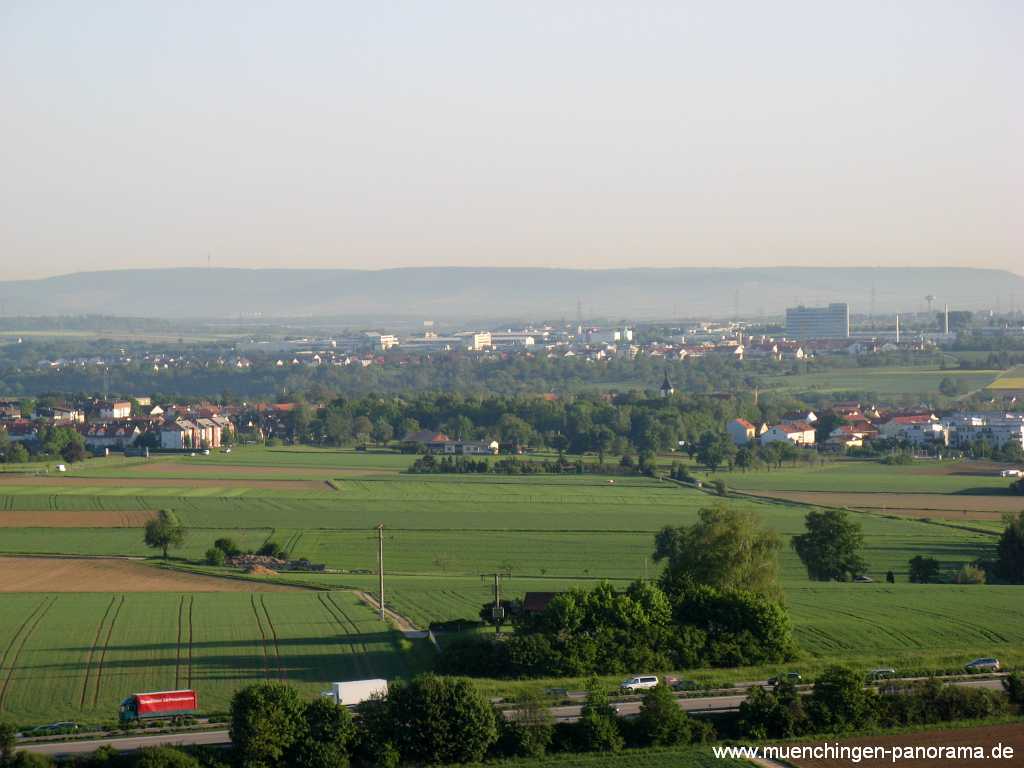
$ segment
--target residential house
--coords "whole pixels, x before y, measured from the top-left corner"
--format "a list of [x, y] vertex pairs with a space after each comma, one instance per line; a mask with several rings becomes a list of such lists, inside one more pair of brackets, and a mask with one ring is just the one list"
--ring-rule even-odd
[[795, 445], [806, 446], [815, 445], [815, 430], [813, 426], [804, 421], [785, 422], [772, 426], [760, 436], [760, 443], [765, 444], [788, 441]]
[[993, 447], [1000, 448], [1012, 443], [1019, 445], [1024, 450], [1024, 413], [992, 413], [984, 412], [982, 413], [960, 413], [944, 418], [941, 423], [949, 429], [949, 444], [961, 448], [968, 448], [974, 443], [983, 440]]
[[729, 422], [726, 427], [726, 430], [733, 443], [738, 446], [746, 445], [754, 441], [757, 435], [757, 429], [755, 425], [740, 417]]
[[21, 418], [21, 411], [20, 404], [15, 401], [0, 401], [0, 420], [15, 420]]
[[119, 400], [121, 401], [101, 401], [95, 405], [95, 410], [98, 414], [98, 418], [102, 420], [117, 420], [130, 418], [131, 412], [131, 401]]
[[180, 450], [191, 448], [199, 448], [201, 444], [199, 429], [195, 424], [185, 418], [180, 418], [174, 421], [167, 422], [159, 427], [158, 432], [160, 443], [159, 447], [163, 449]]
[[66, 424], [84, 423], [85, 419], [85, 413], [80, 409], [68, 406], [37, 406], [32, 418], [52, 421], [53, 423]]
[[132, 445], [142, 432], [134, 422], [114, 422], [94, 423], [80, 426], [79, 431], [82, 435], [86, 446], [91, 450], [104, 449], [123, 449]]
[[20, 443], [35, 442], [38, 438], [38, 430], [34, 423], [25, 419], [17, 419], [5, 421], [0, 423], [0, 427], [6, 431], [11, 442], [22, 442]]

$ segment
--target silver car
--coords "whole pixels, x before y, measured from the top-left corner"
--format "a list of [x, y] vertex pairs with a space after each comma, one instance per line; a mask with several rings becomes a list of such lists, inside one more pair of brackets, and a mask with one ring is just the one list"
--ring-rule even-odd
[[979, 672], [983, 671], [996, 672], [1000, 670], [1000, 663], [998, 659], [990, 657], [976, 659], [965, 665], [965, 669], [969, 672]]

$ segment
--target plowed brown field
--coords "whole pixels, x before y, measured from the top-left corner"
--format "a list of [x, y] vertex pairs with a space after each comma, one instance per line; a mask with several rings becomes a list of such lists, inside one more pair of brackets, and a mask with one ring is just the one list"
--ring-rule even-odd
[[1019, 496], [858, 492], [802, 491], [750, 491], [751, 495], [825, 506], [867, 510], [888, 514], [921, 517], [929, 516], [942, 519], [981, 520], [1000, 520], [1003, 512], [1015, 512], [1024, 508], [1024, 497]]
[[0, 592], [107, 592], [114, 590], [121, 592], [253, 592], [294, 591], [293, 587], [236, 579], [225, 579], [164, 569], [131, 560], [104, 558], [72, 558], [0, 557]]

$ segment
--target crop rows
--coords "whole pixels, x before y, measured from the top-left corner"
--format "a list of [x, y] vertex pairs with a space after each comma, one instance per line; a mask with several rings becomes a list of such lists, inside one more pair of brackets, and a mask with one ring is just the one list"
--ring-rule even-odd
[[378, 622], [371, 611], [347, 593], [307, 593], [244, 594], [240, 593], [162, 594], [84, 594], [73, 597], [48, 595], [0, 595], [0, 618], [16, 620], [13, 628], [0, 624], [0, 693], [3, 697], [0, 711], [23, 722], [68, 719], [114, 718], [118, 703], [129, 693], [185, 687], [196, 688], [205, 711], [224, 711], [234, 689], [259, 679], [286, 679], [310, 695], [324, 689], [330, 681], [360, 677], [390, 677], [415, 671], [398, 643], [399, 636]]

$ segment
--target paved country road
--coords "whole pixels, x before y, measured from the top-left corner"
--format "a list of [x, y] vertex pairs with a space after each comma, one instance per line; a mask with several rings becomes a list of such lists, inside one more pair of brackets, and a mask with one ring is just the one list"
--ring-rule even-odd
[[[231, 742], [227, 730], [208, 730], [177, 733], [92, 739], [88, 740], [44, 743], [28, 743], [21, 745], [19, 749], [58, 757], [68, 755], [89, 753], [104, 745], [110, 746], [120, 751], [130, 751], [152, 746], [175, 745], [223, 745]], [[746, 693], [687, 698], [681, 698], [676, 701], [682, 709], [694, 713], [735, 711], [747, 697]], [[571, 722], [579, 718], [582, 705], [568, 705], [549, 708], [552, 715], [557, 721]], [[1002, 690], [1002, 684], [1000, 679], [957, 680], [948, 684]], [[614, 703], [617, 713], [621, 716], [636, 715], [640, 709], [640, 700]]]

